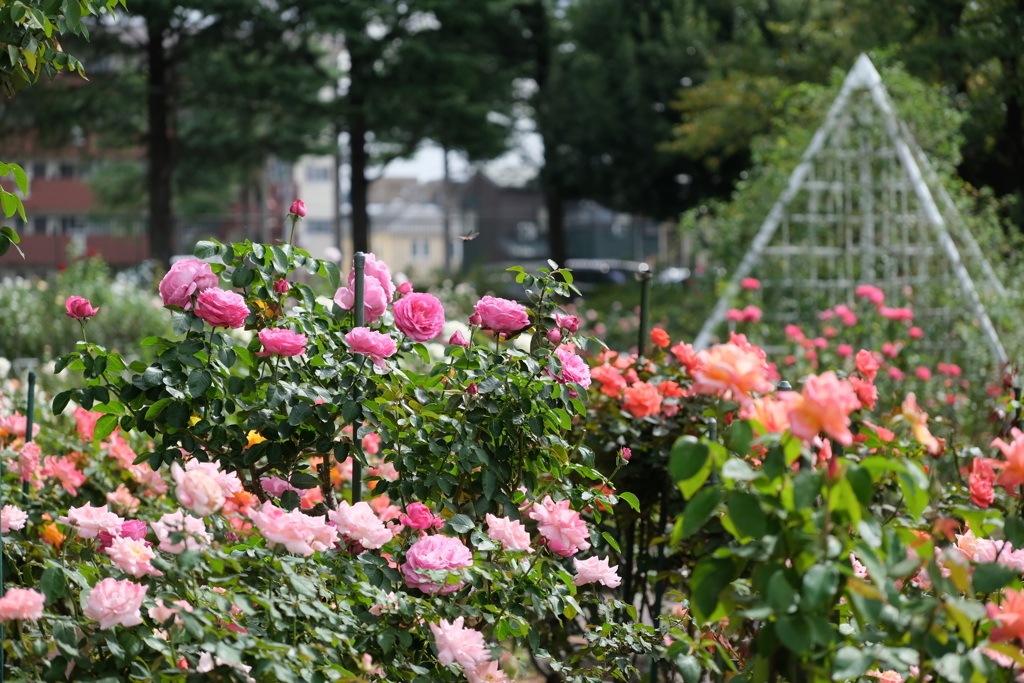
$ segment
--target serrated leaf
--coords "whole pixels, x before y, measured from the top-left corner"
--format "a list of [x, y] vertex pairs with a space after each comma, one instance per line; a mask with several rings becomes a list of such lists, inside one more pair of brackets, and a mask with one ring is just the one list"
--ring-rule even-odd
[[204, 395], [208, 389], [212, 386], [212, 378], [209, 372], [203, 369], [196, 368], [191, 371], [188, 378], [188, 386], [190, 395], [194, 398], [198, 398]]
[[467, 515], [459, 514], [451, 518], [448, 523], [455, 532], [460, 534], [465, 533], [474, 528], [474, 523]]
[[147, 367], [145, 371], [139, 376], [133, 377], [133, 384], [140, 389], [145, 391], [161, 384], [163, 379], [163, 370], [158, 367]]
[[93, 443], [99, 443], [105, 438], [111, 434], [118, 425], [118, 416], [113, 414], [108, 414], [101, 417], [97, 422], [94, 430], [93, 439]]
[[40, 577], [40, 587], [46, 598], [46, 604], [49, 605], [62, 597], [67, 585], [67, 579], [62, 568], [53, 566], [46, 569]]
[[296, 488], [306, 490], [316, 488], [319, 486], [319, 481], [317, 477], [307, 472], [296, 472], [291, 475], [290, 484]]
[[299, 403], [291, 408], [288, 419], [288, 423], [293, 426], [296, 426], [302, 423], [312, 415], [314, 408], [312, 405], [304, 403]]

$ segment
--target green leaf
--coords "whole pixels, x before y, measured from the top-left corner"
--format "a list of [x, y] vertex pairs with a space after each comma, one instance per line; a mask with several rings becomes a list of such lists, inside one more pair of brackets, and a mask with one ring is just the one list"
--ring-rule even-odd
[[811, 643], [811, 626], [807, 618], [800, 614], [780, 616], [776, 623], [775, 632], [779, 639], [788, 649], [797, 654], [803, 654], [810, 651]]
[[62, 597], [67, 585], [67, 579], [62, 568], [54, 566], [51, 566], [44, 571], [40, 578], [40, 587], [46, 598], [46, 604], [49, 605]]
[[602, 537], [617, 553], [621, 553], [620, 547], [615, 539], [607, 532], [602, 532]]
[[172, 311], [172, 330], [175, 335], [185, 335], [191, 328], [192, 323], [191, 314], [179, 311]]
[[274, 246], [271, 249], [273, 263], [275, 270], [282, 274], [287, 274], [289, 266], [288, 258], [284, 252], [280, 247]]
[[296, 426], [302, 423], [313, 414], [315, 408], [311, 405], [306, 403], [299, 403], [292, 407], [288, 419], [288, 423], [293, 426]]
[[731, 458], [722, 466], [722, 476], [727, 479], [742, 481], [750, 481], [757, 478], [760, 474], [756, 472], [744, 461], [737, 458]]
[[733, 423], [730, 433], [733, 451], [741, 456], [747, 455], [750, 449], [750, 445], [753, 438], [753, 433], [750, 425], [747, 420], [738, 420]]
[[874, 660], [872, 655], [857, 647], [851, 646], [844, 646], [837, 651], [834, 658], [832, 668], [832, 680], [837, 681], [853, 680], [858, 678], [867, 672]]
[[796, 595], [796, 591], [787, 579], [785, 570], [779, 569], [771, 577], [768, 582], [766, 593], [766, 601], [778, 614], [782, 615], [788, 612], [794, 603]]
[[52, 404], [52, 411], [54, 415], [58, 415], [62, 413], [68, 404], [75, 390], [68, 390], [59, 393], [54, 398]]
[[729, 586], [735, 577], [736, 568], [731, 559], [727, 558], [720, 558], [704, 557], [694, 569], [692, 582], [693, 586], [691, 604], [695, 609], [698, 622], [706, 622], [715, 611], [722, 591]]
[[319, 274], [326, 277], [332, 289], [337, 289], [340, 285], [341, 277], [338, 265], [330, 261], [322, 261]]
[[133, 384], [140, 389], [145, 391], [161, 384], [163, 379], [163, 370], [158, 367], [148, 367], [141, 375], [133, 378]]
[[188, 378], [188, 386], [190, 395], [194, 398], [202, 397], [212, 385], [212, 377], [208, 371], [197, 368], [191, 371]]
[[723, 496], [722, 489], [715, 487], [709, 487], [698, 492], [687, 505], [684, 511], [682, 531], [683, 538], [687, 538], [700, 529], [714, 513]]
[[342, 408], [342, 418], [344, 422], [349, 423], [353, 422], [359, 418], [362, 414], [362, 406], [355, 401], [346, 401]]
[[1020, 548], [1024, 547], [1024, 519], [1016, 515], [1007, 515], [1004, 524], [1004, 533], [1006, 540], [1010, 542], [1014, 548]]
[[111, 434], [118, 425], [118, 416], [113, 414], [106, 414], [97, 421], [94, 432], [93, 439], [94, 444], [98, 444], [105, 438]]
[[813, 609], [824, 607], [838, 589], [840, 577], [837, 570], [830, 565], [815, 564], [806, 571], [803, 578], [802, 594], [802, 604]]
[[194, 252], [195, 257], [201, 260], [212, 258], [220, 254], [220, 245], [212, 241], [202, 240], [197, 243]]
[[800, 510], [811, 507], [813, 505], [821, 490], [822, 480], [821, 474], [812, 470], [803, 469], [794, 479], [794, 503], [796, 510]]
[[451, 518], [448, 523], [455, 532], [460, 534], [465, 533], [474, 528], [474, 524], [471, 518], [463, 514], [458, 514]]
[[18, 164], [11, 164], [16, 184], [23, 195], [28, 193], [28, 177], [24, 170]]
[[1004, 587], [1017, 577], [1019, 571], [996, 562], [980, 564], [975, 568], [973, 575], [973, 586], [976, 592], [987, 594], [992, 593]]
[[93, 410], [97, 412], [120, 415], [126, 414], [126, 408], [120, 401], [111, 401], [109, 402], [94, 406]]
[[728, 498], [727, 505], [729, 516], [737, 530], [746, 536], [756, 539], [762, 538], [767, 533], [767, 521], [756, 496], [743, 491], [733, 491]]
[[692, 478], [704, 467], [708, 459], [709, 453], [708, 447], [691, 436], [684, 436], [677, 439], [671, 450], [670, 461], [670, 472], [674, 481], [679, 482]]
[[619, 498], [625, 501], [633, 510], [638, 512], [640, 511], [639, 502], [637, 498], [633, 493], [629, 492], [622, 492], [624, 493], [617, 494]]
[[145, 415], [145, 419], [152, 421], [174, 400], [168, 396], [167, 398], [163, 398], [157, 401], [148, 408]]
[[231, 277], [231, 284], [235, 287], [242, 288], [246, 287], [254, 281], [255, 270], [245, 265], [243, 265], [234, 270]]
[[319, 486], [319, 481], [317, 477], [307, 472], [296, 472], [291, 475], [290, 484], [296, 488], [305, 490], [315, 488]]

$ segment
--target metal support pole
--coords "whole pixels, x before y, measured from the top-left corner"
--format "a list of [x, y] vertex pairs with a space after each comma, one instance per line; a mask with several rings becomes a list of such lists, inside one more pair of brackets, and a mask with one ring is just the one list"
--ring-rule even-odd
[[[28, 376], [28, 388], [26, 418], [26, 431], [25, 440], [26, 444], [33, 440], [34, 415], [35, 403], [35, 393], [36, 375], [34, 371], [29, 371]], [[29, 483], [27, 480], [23, 482], [22, 495], [22, 501], [25, 501], [29, 492]]]
[[[364, 286], [365, 254], [357, 251], [354, 256], [354, 268], [355, 272], [354, 283], [354, 313], [355, 327], [362, 327], [364, 323]], [[362, 469], [360, 461], [354, 453], [352, 467], [352, 505], [361, 501], [362, 493], [361, 489]], [[357, 447], [358, 431], [359, 427], [358, 423], [353, 423], [353, 429], [352, 433], [354, 452], [361, 454], [361, 448]]]
[[645, 356], [645, 349], [649, 341], [649, 304], [652, 273], [650, 270], [642, 270], [637, 273], [637, 277], [641, 283], [640, 321], [637, 353], [641, 361]]

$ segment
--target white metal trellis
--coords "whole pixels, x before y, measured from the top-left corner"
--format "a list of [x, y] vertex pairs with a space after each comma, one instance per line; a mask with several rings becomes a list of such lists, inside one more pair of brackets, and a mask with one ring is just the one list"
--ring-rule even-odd
[[[724, 322], [732, 299], [766, 254], [775, 258], [763, 284], [783, 290], [772, 309], [781, 319], [794, 318], [819, 294], [824, 293], [833, 305], [841, 300], [851, 302], [856, 285], [873, 284], [894, 295], [910, 285], [934, 285], [952, 274], [983, 332], [996, 362], [1007, 363], [1007, 356], [947, 226], [947, 217], [973, 259], [981, 265], [989, 289], [1001, 296], [1005, 290], [906, 126], [898, 118], [880, 75], [868, 57], [863, 53], [847, 76], [821, 127], [817, 130], [785, 187], [763, 222], [752, 243], [694, 343], [695, 349], [707, 348], [715, 329]], [[915, 308], [928, 315], [951, 316], [950, 305], [930, 296], [925, 286]], [[945, 208], [945, 218], [932, 193], [937, 191]]]

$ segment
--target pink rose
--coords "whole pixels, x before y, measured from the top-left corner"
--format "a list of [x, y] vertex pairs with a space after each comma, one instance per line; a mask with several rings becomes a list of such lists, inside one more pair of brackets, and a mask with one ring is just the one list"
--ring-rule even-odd
[[194, 608], [186, 600], [177, 600], [171, 603], [181, 609], [177, 609], [167, 604], [161, 599], [155, 599], [156, 606], [148, 609], [148, 616], [161, 625], [164, 624], [173, 617], [175, 617], [175, 624], [180, 625], [184, 622], [176, 616], [183, 610], [189, 613], [193, 612]]
[[289, 210], [289, 213], [293, 214], [301, 218], [307, 216], [307, 211], [306, 206], [303, 200], [298, 199], [294, 201]]
[[420, 502], [415, 502], [408, 506], [407, 514], [401, 515], [399, 519], [402, 524], [416, 529], [423, 530], [431, 528], [441, 528], [444, 523], [442, 518], [435, 516], [427, 506]]
[[463, 616], [452, 621], [442, 620], [436, 624], [430, 624], [430, 628], [433, 633], [438, 651], [438, 660], [447, 667], [456, 663], [462, 666], [466, 672], [475, 671], [477, 667], [490, 659], [490, 653], [485, 646], [483, 636], [480, 632], [473, 629], [463, 627], [464, 621]]
[[761, 285], [760, 281], [755, 278], [748, 277], [741, 280], [741, 288], [749, 290], [755, 290], [759, 289]]
[[608, 560], [595, 557], [585, 560], [573, 559], [577, 573], [572, 585], [579, 586], [591, 583], [600, 583], [610, 588], [615, 588], [620, 585], [621, 579], [617, 573], [617, 567], [611, 567]]
[[336, 524], [338, 532], [350, 540], [358, 543], [365, 549], [376, 549], [381, 547], [393, 538], [393, 532], [386, 527], [367, 502], [359, 502], [352, 506], [346, 501], [340, 501], [337, 510], [328, 512], [330, 519]]
[[881, 290], [876, 287], [869, 285], [861, 285], [856, 288], [855, 292], [855, 296], [859, 298], [868, 298], [874, 305], [879, 306], [884, 302], [885, 295]]
[[548, 374], [563, 384], [570, 382], [577, 383], [584, 389], [588, 389], [591, 383], [591, 375], [590, 368], [584, 359], [574, 353], [572, 349], [562, 345], [555, 350], [555, 354], [561, 362], [561, 372], [557, 377], [548, 370]]
[[408, 295], [414, 292], [412, 282], [406, 281], [398, 286], [397, 291], [403, 295]]
[[552, 551], [564, 557], [572, 556], [580, 550], [586, 550], [590, 548], [588, 528], [578, 513], [569, 507], [570, 503], [567, 499], [556, 503], [547, 495], [542, 502], [535, 502], [527, 516], [539, 522], [538, 530], [548, 541], [548, 545]]
[[915, 374], [919, 379], [923, 381], [929, 381], [932, 377], [932, 373], [930, 369], [924, 366], [921, 366], [915, 369]]
[[112, 539], [111, 545], [105, 551], [117, 567], [126, 573], [137, 578], [147, 575], [162, 576], [162, 572], [153, 567], [150, 561], [157, 555], [145, 541], [124, 537]]
[[96, 424], [102, 416], [102, 413], [90, 411], [77, 407], [73, 414], [76, 424], [78, 432], [84, 443], [92, 441]]
[[218, 288], [209, 288], [197, 296], [195, 314], [213, 327], [236, 328], [242, 328], [250, 312], [242, 296], [236, 292], [223, 290]]
[[36, 590], [19, 588], [10, 588], [0, 600], [0, 621], [5, 622], [15, 620], [40, 620], [43, 616], [43, 609], [45, 602], [45, 596]]
[[[27, 418], [16, 411], [14, 414], [6, 418], [0, 417], [0, 429], [8, 431], [16, 437], [25, 438], [27, 427]], [[38, 435], [41, 428], [39, 424], [33, 424], [33, 438]]]
[[847, 344], [840, 344], [837, 348], [837, 353], [840, 357], [845, 358], [851, 356], [853, 353], [853, 349], [851, 345]]
[[534, 549], [530, 548], [530, 536], [524, 525], [520, 522], [504, 518], [500, 518], [488, 513], [485, 518], [488, 525], [488, 530], [487, 534], [490, 540], [501, 543], [504, 551], [524, 551], [532, 553]]
[[338, 531], [334, 526], [329, 526], [323, 521], [323, 517], [306, 516], [301, 510], [285, 511], [266, 501], [260, 508], [250, 508], [250, 518], [271, 547], [282, 543], [288, 551], [310, 557], [315, 552], [332, 548], [338, 541]]
[[632, 450], [628, 447], [624, 447], [620, 449], [620, 456], [625, 463], [629, 462], [632, 456]]
[[452, 345], [461, 346], [467, 348], [471, 345], [469, 343], [465, 338], [460, 330], [456, 330], [456, 331], [450, 338], [447, 345]]
[[198, 294], [206, 290], [218, 286], [218, 276], [213, 273], [210, 265], [197, 259], [183, 259], [174, 263], [161, 281], [159, 287], [161, 297], [165, 306], [177, 306], [188, 312], [193, 305], [193, 294]]
[[571, 334], [576, 334], [579, 328], [580, 322], [579, 318], [574, 315], [562, 316], [556, 313], [555, 316], [556, 323], [560, 328], [564, 329]]
[[0, 512], [0, 532], [4, 533], [8, 533], [13, 530], [20, 530], [25, 527], [28, 517], [28, 513], [13, 505], [5, 505]]
[[428, 341], [440, 334], [445, 322], [444, 308], [439, 300], [434, 295], [426, 293], [411, 293], [402, 298], [394, 304], [393, 311], [396, 326], [407, 336], [415, 341], [422, 342]]
[[124, 522], [122, 518], [109, 511], [106, 505], [99, 507], [94, 507], [88, 503], [78, 508], [69, 508], [67, 516], [61, 516], [57, 519], [63, 524], [77, 527], [79, 537], [87, 539], [96, 537], [100, 531], [107, 531], [111, 533], [116, 533]]
[[305, 346], [307, 342], [307, 337], [284, 328], [277, 329], [266, 329], [260, 330], [258, 335], [264, 349], [255, 354], [259, 356], [279, 355], [289, 357], [305, 354]]
[[238, 475], [234, 472], [228, 472], [220, 469], [216, 462], [201, 462], [195, 459], [190, 459], [185, 465], [185, 472], [197, 470], [205, 474], [219, 485], [225, 498], [230, 498], [236, 493], [243, 491], [243, 487]]
[[128, 580], [118, 581], [112, 578], [106, 578], [99, 582], [87, 596], [84, 614], [87, 618], [98, 621], [101, 629], [108, 629], [116, 625], [128, 627], [140, 625], [142, 621], [140, 608], [148, 588]]
[[98, 312], [99, 308], [92, 307], [88, 299], [78, 296], [72, 296], [67, 298], [65, 305], [67, 316], [75, 319], [88, 318], [93, 316]]
[[[166, 513], [157, 521], [152, 523], [153, 529], [159, 542], [159, 549], [172, 554], [179, 554], [186, 549], [193, 550], [200, 550], [211, 545], [213, 540], [208, 533], [202, 519], [187, 515], [180, 510], [173, 513]], [[185, 538], [179, 542], [173, 543], [170, 538], [172, 533], [182, 533]]]
[[384, 359], [393, 355], [397, 350], [396, 342], [389, 335], [373, 331], [365, 327], [357, 327], [344, 336], [344, 340], [353, 352], [368, 355], [378, 367], [385, 368]]
[[148, 531], [148, 526], [145, 521], [137, 520], [127, 520], [122, 524], [120, 528], [112, 531], [104, 530], [100, 531], [98, 535], [100, 546], [103, 549], [109, 548], [113, 543], [114, 539], [119, 538], [128, 538], [139, 541], [144, 541]]
[[465, 582], [451, 584], [433, 579], [421, 571], [446, 571], [451, 572], [473, 565], [472, 553], [459, 539], [440, 535], [432, 535], [420, 539], [409, 548], [402, 569], [407, 585], [411, 588], [417, 588], [428, 594], [447, 594], [462, 588]]
[[855, 361], [857, 369], [869, 382], [874, 380], [877, 374], [879, 367], [878, 363], [870, 352], [862, 349], [856, 355]]
[[545, 334], [546, 339], [551, 343], [556, 345], [560, 343], [562, 337], [561, 332], [557, 329], [552, 329]]
[[[388, 266], [382, 261], [377, 260], [376, 256], [370, 252], [365, 255], [364, 274], [366, 280], [373, 279], [377, 280], [384, 292], [385, 296], [385, 305], [391, 302], [394, 296], [395, 289]], [[354, 268], [349, 272], [348, 283], [349, 288], [354, 291], [355, 272]]]
[[514, 301], [488, 296], [483, 296], [474, 307], [475, 312], [480, 316], [482, 327], [498, 333], [508, 333], [517, 332], [529, 325], [529, 317], [524, 306]]
[[27, 482], [36, 477], [40, 467], [40, 460], [41, 451], [37, 443], [33, 441], [24, 444], [19, 453], [17, 467], [20, 481]]
[[[364, 292], [364, 319], [366, 323], [376, 322], [385, 311], [390, 300], [386, 292], [375, 278], [365, 277], [364, 281], [365, 285]], [[334, 296], [335, 303], [344, 310], [351, 310], [354, 305], [354, 290], [350, 287], [342, 287], [337, 290]]]
[[469, 318], [469, 325], [478, 325], [482, 324], [482, 316], [478, 313], [473, 313]]
[[278, 477], [263, 477], [260, 481], [265, 492], [269, 495], [275, 498], [280, 498], [285, 491], [294, 491], [301, 494], [300, 490], [293, 486], [285, 480]]
[[274, 282], [273, 288], [276, 294], [283, 294], [287, 293], [290, 289], [290, 283], [286, 279], [282, 278]]
[[184, 471], [176, 461], [171, 468], [171, 473], [176, 485], [175, 493], [178, 501], [184, 507], [206, 518], [224, 506], [225, 497], [219, 484], [201, 470]]

